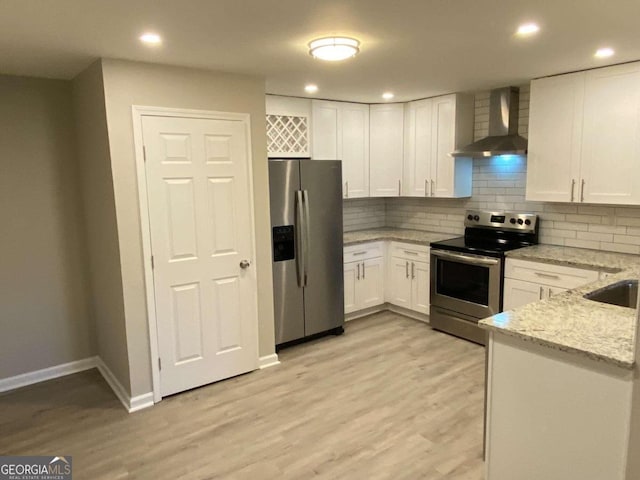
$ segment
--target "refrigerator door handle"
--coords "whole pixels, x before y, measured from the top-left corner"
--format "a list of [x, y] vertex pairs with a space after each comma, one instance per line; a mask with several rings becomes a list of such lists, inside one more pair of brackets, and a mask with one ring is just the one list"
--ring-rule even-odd
[[302, 232], [303, 224], [303, 199], [301, 190], [297, 190], [295, 193], [295, 222], [296, 228], [295, 232], [296, 240], [296, 264], [297, 282], [299, 287], [303, 287], [303, 273], [305, 269], [303, 251], [304, 253], [304, 236]]
[[305, 288], [308, 284], [308, 271], [310, 248], [310, 221], [311, 221], [309, 213], [309, 197], [308, 190], [302, 190], [302, 196], [304, 207], [304, 212], [303, 235], [304, 235], [303, 250], [304, 265], [303, 274], [303, 285]]

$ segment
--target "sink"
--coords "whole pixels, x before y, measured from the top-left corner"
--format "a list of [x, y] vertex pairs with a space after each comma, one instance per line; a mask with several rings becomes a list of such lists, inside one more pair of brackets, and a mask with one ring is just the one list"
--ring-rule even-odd
[[606, 286], [584, 295], [584, 298], [595, 301], [631, 308], [636, 308], [638, 296], [638, 280], [623, 280], [607, 286]]

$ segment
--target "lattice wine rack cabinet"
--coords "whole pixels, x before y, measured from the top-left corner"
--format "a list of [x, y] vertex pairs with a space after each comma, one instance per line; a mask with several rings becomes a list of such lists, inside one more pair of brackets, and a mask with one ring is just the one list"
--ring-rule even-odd
[[267, 123], [267, 127], [268, 157], [305, 157], [310, 156], [309, 141], [309, 124], [308, 117], [303, 116], [281, 115], [268, 114], [266, 117]]

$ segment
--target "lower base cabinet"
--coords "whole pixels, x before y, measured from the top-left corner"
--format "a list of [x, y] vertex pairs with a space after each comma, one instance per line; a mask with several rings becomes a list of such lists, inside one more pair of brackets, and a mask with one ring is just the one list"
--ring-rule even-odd
[[547, 264], [516, 259], [507, 259], [505, 266], [504, 295], [503, 308], [506, 311], [537, 301], [542, 300], [563, 292], [598, 280], [600, 274], [596, 271], [580, 269], [578, 268]]
[[429, 260], [430, 248], [426, 246], [396, 242], [390, 242], [388, 249], [388, 258], [386, 299], [390, 304], [428, 315], [430, 300], [430, 265]]
[[380, 241], [375, 243], [358, 245], [356, 249], [349, 247], [345, 248], [344, 256], [346, 260], [359, 259], [356, 261], [344, 261], [344, 281], [345, 313], [349, 313], [383, 304], [384, 300], [384, 263], [383, 246]]
[[347, 314], [388, 303], [410, 310], [427, 315], [429, 311], [430, 268], [429, 259], [429, 247], [426, 246], [396, 242], [373, 242], [344, 247], [344, 276], [345, 310]]

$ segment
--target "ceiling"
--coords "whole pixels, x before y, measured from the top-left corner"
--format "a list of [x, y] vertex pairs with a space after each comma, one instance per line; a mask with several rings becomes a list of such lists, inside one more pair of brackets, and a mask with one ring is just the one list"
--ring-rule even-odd
[[[305, 96], [304, 83], [316, 83], [320, 90], [313, 97], [380, 103], [382, 91], [393, 91], [398, 102], [456, 91], [474, 91], [511, 84], [521, 84], [536, 77], [640, 59], [638, 23], [640, 4], [639, 0], [556, 0], [552, 1], [514, 0], [167, 0], [0, 0], [0, 73], [71, 79], [98, 57], [111, 57], [265, 76], [268, 93]], [[306, 45], [312, 38], [338, 34], [353, 36], [361, 40], [361, 52], [356, 58], [337, 63], [322, 62], [309, 56]], [[520, 23], [534, 21], [542, 27], [539, 34], [530, 38], [518, 38], [513, 34]], [[153, 48], [141, 44], [137, 38], [146, 30], [160, 33], [164, 44]], [[594, 59], [593, 52], [601, 46], [613, 46], [617, 55], [605, 60]]]

